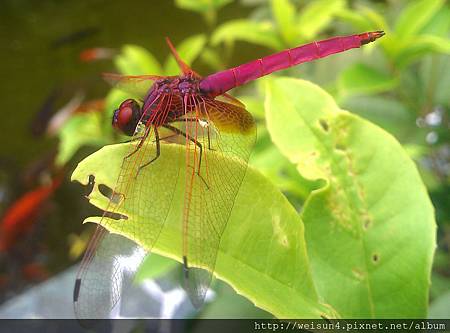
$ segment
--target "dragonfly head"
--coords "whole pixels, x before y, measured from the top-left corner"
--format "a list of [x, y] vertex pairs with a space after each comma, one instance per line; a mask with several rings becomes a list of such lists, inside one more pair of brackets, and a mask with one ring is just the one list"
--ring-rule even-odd
[[124, 133], [125, 135], [132, 136], [138, 123], [140, 119], [141, 113], [141, 109], [139, 105], [135, 100], [131, 99], [127, 99], [120, 104], [119, 108], [114, 111], [112, 123], [113, 127]]

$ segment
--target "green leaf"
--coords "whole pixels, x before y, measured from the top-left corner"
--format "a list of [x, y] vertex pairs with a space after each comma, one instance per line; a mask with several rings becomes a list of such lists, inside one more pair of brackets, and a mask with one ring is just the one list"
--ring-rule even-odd
[[281, 154], [277, 148], [271, 145], [265, 149], [253, 154], [250, 163], [269, 179], [284, 193], [289, 192], [295, 195], [296, 199], [303, 200], [308, 197], [311, 191], [316, 187], [316, 182], [304, 179], [296, 170], [295, 166], [287, 160], [287, 158]]
[[259, 119], [264, 119], [264, 107], [262, 98], [257, 96], [251, 95], [246, 95], [244, 96], [239, 96], [238, 98], [245, 106], [248, 111], [252, 114], [254, 118]]
[[208, 47], [204, 48], [204, 49], [200, 55], [201, 61], [216, 71], [222, 70], [225, 66], [223, 60], [223, 55], [221, 54], [216, 50], [212, 48]]
[[336, 16], [344, 21], [345, 21], [351, 24], [356, 28], [361, 31], [368, 31], [372, 28], [372, 24], [368, 21], [366, 16], [364, 16], [361, 12], [352, 10], [352, 9], [344, 7], [336, 11]]
[[246, 20], [234, 20], [226, 23], [217, 28], [211, 38], [211, 42], [214, 46], [224, 42], [230, 43], [239, 40], [248, 42], [278, 50], [283, 48], [283, 44], [279, 39], [272, 23], [268, 21], [261, 22], [257, 22]]
[[437, 12], [435, 14], [429, 21], [427, 25], [422, 29], [422, 34], [436, 35], [441, 37], [445, 37], [448, 35], [450, 27], [450, 6], [444, 6]]
[[177, 262], [172, 259], [158, 255], [154, 253], [149, 256], [147, 256], [137, 272], [134, 279], [135, 282], [139, 283], [147, 279], [152, 279], [161, 276], [178, 266]]
[[315, 37], [319, 31], [328, 25], [331, 21], [334, 15], [345, 6], [345, 2], [342, 0], [317, 0], [309, 3], [303, 8], [299, 15], [297, 20], [296, 27], [302, 37], [306, 39], [310, 39]]
[[362, 6], [359, 10], [365, 17], [368, 23], [370, 23], [371, 30], [380, 30], [387, 31], [389, 30], [387, 22], [385, 20], [384, 16], [376, 11], [369, 7]]
[[395, 58], [396, 65], [400, 68], [402, 68], [408, 65], [415, 60], [422, 57], [426, 54], [431, 53], [435, 53], [450, 54], [450, 39], [431, 35], [421, 35], [416, 37], [402, 47], [398, 53]]
[[[310, 273], [302, 222], [297, 213], [282, 194], [267, 180], [253, 169], [249, 168], [242, 184], [225, 231], [221, 240], [215, 271], [215, 275], [229, 284], [239, 293], [251, 300], [255, 305], [281, 318], [317, 318], [321, 316], [330, 317], [337, 316], [331, 308], [320, 303], [317, 297]], [[185, 169], [183, 159], [185, 153], [177, 144], [162, 144], [161, 155], [151, 168], [151, 172], [144, 168], [139, 175], [142, 187], [152, 185], [152, 192], [163, 196], [171, 182], [178, 182], [166, 223], [152, 251], [159, 254], [173, 258], [181, 262], [182, 210], [183, 212]], [[106, 146], [80, 162], [71, 178], [87, 185], [89, 175], [95, 175], [96, 185], [89, 197], [90, 202], [101, 209], [106, 209], [109, 200], [98, 191], [98, 184], [104, 184], [114, 189], [123, 159], [135, 143], [122, 144]], [[116, 213], [129, 215], [126, 222], [104, 218], [102, 223], [109, 231], [119, 233], [148, 248], [143, 238], [153, 232], [151, 218], [144, 216], [140, 220], [130, 212], [124, 212], [119, 208]], [[239, 167], [238, 161], [217, 155], [212, 158], [213, 151], [209, 151], [209, 168], [226, 166], [232, 170]], [[178, 163], [182, 163], [178, 179], [173, 179], [171, 170], [179, 167]], [[143, 152], [142, 160], [149, 160], [152, 149], [148, 149]], [[154, 217], [160, 214], [158, 210], [164, 209], [156, 204], [152, 208]], [[101, 217], [91, 217], [84, 220], [98, 223]], [[214, 166], [214, 162], [221, 165]]]
[[183, 9], [197, 12], [203, 14], [207, 22], [212, 26], [216, 21], [217, 15], [217, 11], [222, 7], [233, 1], [234, 0], [176, 0], [175, 2], [178, 7]]
[[443, 0], [419, 0], [410, 2], [408, 6], [403, 10], [398, 18], [396, 23], [395, 30], [396, 34], [401, 38], [405, 39], [418, 33], [429, 21], [433, 17], [435, 13], [439, 11], [444, 2]]
[[308, 248], [314, 279], [321, 299], [338, 311], [341, 316], [349, 318], [426, 318], [430, 274], [434, 250], [436, 246], [434, 212], [429, 197], [413, 162], [394, 138], [378, 127], [352, 114], [340, 109], [329, 95], [317, 86], [305, 81], [283, 78], [268, 80], [266, 101], [267, 123], [273, 141], [288, 159], [296, 164], [300, 173], [313, 179], [321, 178], [326, 180], [326, 185], [312, 193], [302, 211]]
[[437, 57], [433, 56], [434, 57], [424, 57], [420, 62], [420, 78], [422, 82], [428, 82], [427, 86], [429, 90], [428, 91], [433, 94], [426, 96], [431, 99], [435, 105], [439, 105], [448, 106], [450, 102], [450, 89], [447, 88], [450, 86], [450, 75], [448, 75], [450, 64], [450, 57], [444, 56]]
[[[186, 64], [191, 65], [200, 54], [202, 51], [206, 43], [206, 39], [205, 35], [201, 34], [199, 35], [192, 36], [186, 39], [177, 47], [177, 51], [182, 59]], [[166, 60], [164, 66], [164, 73], [167, 75], [180, 75], [180, 69], [173, 56], [170, 54]]]
[[363, 32], [363, 31], [380, 30], [389, 31], [388, 26], [383, 16], [369, 7], [358, 5], [358, 10], [355, 11], [354, 9], [345, 7], [338, 9], [335, 14], [338, 17], [350, 23], [360, 31]]
[[160, 65], [153, 55], [143, 48], [139, 46], [131, 45], [126, 45], [122, 47], [122, 51], [114, 60], [115, 65], [120, 73], [127, 75], [138, 75], [149, 74], [158, 75], [162, 74], [162, 69]]
[[295, 42], [297, 37], [298, 33], [295, 28], [295, 8], [289, 0], [271, 0], [272, 12], [281, 35], [286, 43], [289, 45]]
[[355, 95], [345, 99], [340, 103], [343, 107], [352, 111], [352, 113], [356, 114], [376, 124], [392, 134], [401, 142], [409, 142], [414, 136], [424, 137], [426, 132], [417, 128], [416, 121], [416, 115], [411, 113], [409, 109], [397, 99], [391, 97], [380, 95], [371, 95], [357, 96]]
[[355, 63], [344, 70], [339, 77], [338, 82], [340, 93], [345, 95], [362, 94], [372, 94], [390, 90], [394, 88], [398, 85], [398, 80], [362, 63]]
[[98, 112], [87, 112], [89, 113], [74, 114], [67, 122], [61, 130], [59, 136], [60, 140], [58, 152], [56, 159], [57, 165], [63, 165], [69, 161], [72, 157], [82, 146], [89, 145], [98, 146], [106, 144], [110, 139], [104, 134], [102, 127], [103, 121], [102, 114]]
[[201, 13], [204, 13], [213, 10], [217, 10], [224, 6], [233, 1], [234, 0], [176, 0], [175, 2], [176, 6], [182, 9], [189, 10]]

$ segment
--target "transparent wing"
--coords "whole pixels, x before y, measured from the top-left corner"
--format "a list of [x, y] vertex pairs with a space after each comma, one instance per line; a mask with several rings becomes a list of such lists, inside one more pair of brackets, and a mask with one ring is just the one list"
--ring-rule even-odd
[[245, 109], [245, 105], [236, 98], [233, 96], [227, 93], [225, 93], [216, 97], [216, 100], [222, 101], [226, 103], [232, 104]]
[[231, 213], [236, 197], [246, 172], [248, 159], [256, 138], [256, 128], [252, 116], [243, 108], [236, 104], [227, 103], [217, 100], [194, 97], [185, 105], [186, 111], [185, 120], [183, 124], [186, 134], [186, 176], [183, 227], [183, 253], [185, 264], [185, 287], [195, 307], [202, 306], [214, 270], [220, 241]]
[[142, 261], [146, 254], [145, 250], [132, 241], [122, 236], [110, 233], [103, 227], [99, 224], [91, 240], [88, 251], [94, 251], [94, 253], [86, 253], [79, 270], [76, 281], [74, 291], [74, 307], [77, 318], [82, 319], [88, 319], [109, 318], [112, 309], [119, 299], [123, 289], [130, 285], [138, 265]]
[[[107, 208], [96, 231], [89, 244], [78, 273], [74, 291], [74, 305], [77, 318], [107, 318], [121, 296], [122, 290], [130, 284], [134, 273], [158, 237], [168, 214], [178, 177], [180, 163], [158, 158], [157, 131], [149, 125], [155, 121], [151, 116], [144, 114], [142, 118], [148, 123], [137, 126], [143, 129], [136, 132], [128, 154], [123, 160], [120, 173]], [[104, 229], [115, 220], [119, 219], [118, 232], [125, 228], [143, 244], [148, 244], [147, 248], [143, 249], [133, 242], [121, 236], [110, 234]], [[161, 95], [147, 112], [164, 117], [172, 107], [170, 95]], [[164, 171], [164, 177], [159, 178], [147, 176], [157, 168]], [[153, 230], [147, 235], [140, 226], [142, 222], [152, 224], [147, 230]], [[156, 193], [152, 190], [163, 186], [166, 190], [162, 193]]]
[[129, 76], [112, 73], [103, 73], [102, 76], [111, 86], [135, 97], [142, 99], [146, 96], [155, 81], [167, 77], [152, 75], [139, 75]]

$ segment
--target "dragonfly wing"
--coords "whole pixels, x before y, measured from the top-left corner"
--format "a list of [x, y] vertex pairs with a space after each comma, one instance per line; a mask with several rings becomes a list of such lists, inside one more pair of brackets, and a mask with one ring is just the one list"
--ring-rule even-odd
[[77, 278], [74, 290], [74, 306], [77, 317], [82, 319], [93, 318], [108, 318], [112, 309], [120, 298], [122, 290], [131, 284], [133, 276], [146, 254], [145, 250], [132, 241], [122, 236], [114, 234], [110, 234], [106, 229], [99, 225], [94, 235], [96, 247], [95, 255], [87, 260], [88, 256], [81, 264], [80, 272]]
[[205, 99], [197, 97], [190, 102], [195, 105], [195, 111], [187, 112], [187, 118], [196, 120], [185, 123], [187, 135], [191, 139], [187, 145], [188, 152], [186, 156], [186, 186], [184, 210], [184, 239], [183, 250], [185, 257], [185, 286], [194, 306], [199, 307], [203, 302], [211, 281], [212, 274], [214, 270], [221, 239], [229, 218], [237, 195], [245, 174], [249, 157], [256, 138], [256, 128], [252, 116], [243, 108], [238, 105], [210, 99]]
[[111, 86], [135, 97], [142, 99], [146, 96], [155, 81], [164, 78], [163, 76], [149, 75], [139, 75], [129, 76], [112, 73], [103, 73], [102, 76]]
[[[128, 286], [132, 278], [124, 278], [124, 272], [132, 277], [135, 271], [140, 265], [146, 253], [150, 251], [159, 236], [168, 214], [178, 178], [180, 162], [162, 158], [158, 158], [149, 164], [151, 160], [158, 156], [155, 139], [157, 134], [156, 129], [144, 125], [144, 133], [137, 131], [128, 148], [128, 153], [123, 160], [118, 179], [107, 208], [101, 220], [100, 225], [91, 240], [80, 267], [74, 291], [74, 302], [77, 318], [106, 318], [120, 298], [122, 290]], [[157, 110], [156, 114], [166, 114], [171, 107], [168, 95], [159, 96], [151, 110]], [[143, 248], [121, 236], [110, 234], [104, 229], [111, 226], [119, 234], [126, 230]], [[155, 170], [163, 170], [163, 177], [151, 177]], [[155, 193], [154, 188], [161, 188], [162, 181], [165, 189], [163, 193]], [[149, 122], [154, 120], [150, 117], [142, 117]], [[147, 223], [149, 227], [142, 229], [142, 223]]]
[[216, 99], [217, 100], [221, 101], [238, 106], [242, 108], [245, 108], [245, 105], [236, 98], [233, 96], [227, 93], [224, 93], [224, 94], [217, 96]]

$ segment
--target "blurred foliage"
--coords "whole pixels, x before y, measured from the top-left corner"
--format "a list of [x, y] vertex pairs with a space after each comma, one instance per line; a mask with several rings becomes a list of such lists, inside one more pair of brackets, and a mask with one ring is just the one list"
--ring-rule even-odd
[[175, 0], [176, 5], [182, 9], [191, 10], [202, 14], [206, 20], [211, 25], [215, 23], [217, 15], [217, 10], [234, 0]]
[[[450, 288], [450, 207], [449, 203], [450, 173], [450, 90], [449, 59], [450, 49], [450, 8], [447, 2], [440, 0], [390, 1], [369, 1], [241, 0], [242, 5], [252, 7], [252, 14], [217, 24], [221, 8], [230, 1], [174, 1], [181, 8], [198, 12], [210, 25], [212, 33], [193, 36], [176, 45], [181, 56], [188, 64], [203, 63], [214, 71], [234, 65], [233, 59], [245, 42], [268, 49], [265, 54], [254, 54], [255, 58], [309, 41], [340, 35], [383, 29], [387, 35], [375, 43], [345, 53], [287, 70], [281, 73], [293, 77], [301, 77], [324, 86], [337, 102], [339, 107], [368, 120], [393, 135], [416, 164], [436, 211], [438, 245], [433, 268], [430, 316], [437, 316], [450, 307], [448, 295]], [[258, 140], [251, 159], [251, 165], [267, 176], [302, 215], [306, 226], [306, 239], [311, 257], [321, 252], [308, 242], [320, 244], [315, 237], [327, 237], [327, 227], [318, 234], [308, 230], [318, 221], [330, 221], [334, 218], [326, 213], [310, 216], [305, 210], [313, 204], [315, 198], [325, 195], [335, 181], [345, 188], [347, 183], [321, 175], [315, 170], [312, 178], [306, 165], [308, 160], [300, 161], [308, 141], [304, 141], [296, 148], [299, 155], [293, 158], [265, 121], [266, 116], [287, 110], [279, 106], [286, 102], [281, 91], [277, 100], [264, 101], [267, 89], [271, 91], [281, 82], [286, 83], [286, 93], [290, 91], [289, 81], [272, 80], [280, 73], [274, 73], [271, 79], [262, 79], [234, 90], [234, 94], [243, 101], [258, 123]], [[397, 254], [406, 262], [429, 252], [433, 244], [428, 237], [434, 232], [429, 221], [427, 231], [419, 230], [430, 217], [431, 212], [424, 199], [420, 200], [416, 208], [403, 203], [403, 222], [409, 219], [408, 227], [388, 231], [379, 229], [374, 239], [384, 248], [412, 246], [410, 250]], [[62, 130], [61, 141], [63, 159], [67, 160], [79, 146], [89, 144], [99, 146], [107, 142], [122, 142], [127, 140], [114, 134], [110, 128], [110, 117], [113, 111], [128, 95], [113, 88], [107, 97], [107, 112], [101, 125], [97, 119], [73, 120]], [[151, 54], [140, 46], [126, 45], [114, 61], [118, 71], [124, 74], [148, 74], [173, 75], [177, 73], [176, 64], [170, 55], [161, 63]], [[381, 185], [389, 181], [388, 175], [396, 171], [399, 177], [415, 172], [393, 139], [384, 132], [369, 137], [369, 141], [360, 141], [356, 156], [373, 151], [372, 144], [386, 144], [386, 152], [393, 159], [384, 161], [381, 168], [374, 170], [373, 183]], [[406, 179], [389, 191], [392, 200], [383, 203], [386, 211], [402, 203], [409, 194], [421, 193], [420, 183], [415, 177]], [[406, 316], [424, 315], [424, 298], [404, 309]], [[406, 286], [427, 293], [427, 276], [421, 276], [419, 280]], [[356, 128], [371, 127], [367, 122], [345, 113], [348, 121], [357, 123]], [[333, 295], [333, 285], [321, 287], [322, 280], [318, 282], [319, 294]], [[88, 133], [93, 126], [103, 129], [95, 134], [76, 138], [77, 127], [82, 133]], [[330, 239], [347, 251], [352, 247], [352, 242]], [[307, 126], [282, 113], [286, 118], [286, 125]], [[341, 304], [339, 310], [350, 316], [359, 315]], [[313, 264], [313, 274], [325, 273], [324, 268]], [[428, 259], [420, 257], [421, 267], [427, 271]], [[308, 134], [298, 130], [298, 138], [307, 138]], [[307, 115], [311, 116], [319, 110], [312, 107]], [[406, 274], [407, 269], [399, 264], [398, 268]], [[298, 87], [299, 96], [305, 92]], [[320, 168], [318, 163], [312, 163], [313, 167]], [[409, 289], [403, 289], [406, 298]], [[392, 294], [379, 297], [397, 297]], [[324, 160], [332, 160], [330, 155]]]

